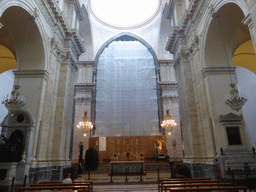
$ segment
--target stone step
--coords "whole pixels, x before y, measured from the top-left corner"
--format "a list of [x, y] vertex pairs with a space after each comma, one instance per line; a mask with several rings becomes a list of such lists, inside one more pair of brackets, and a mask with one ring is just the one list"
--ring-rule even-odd
[[[145, 162], [145, 172], [157, 172], [158, 168], [160, 172], [170, 172], [170, 167], [168, 163], [169, 162]], [[110, 173], [110, 163], [100, 163], [98, 169], [95, 171], [91, 171], [95, 174], [99, 174]]]

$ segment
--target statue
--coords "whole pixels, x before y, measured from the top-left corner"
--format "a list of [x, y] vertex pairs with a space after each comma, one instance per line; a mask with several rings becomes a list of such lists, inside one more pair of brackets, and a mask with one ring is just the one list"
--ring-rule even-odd
[[23, 135], [22, 131], [18, 130], [17, 130], [13, 132], [12, 133], [8, 139], [2, 135], [3, 139], [5, 143], [1, 145], [0, 146], [0, 154], [1, 152], [0, 162], [17, 162], [21, 161], [22, 157], [23, 145]]

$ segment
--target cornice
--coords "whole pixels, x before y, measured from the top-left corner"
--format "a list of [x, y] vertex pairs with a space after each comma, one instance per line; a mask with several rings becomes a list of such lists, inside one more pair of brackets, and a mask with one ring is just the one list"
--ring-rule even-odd
[[[64, 46], [70, 46], [70, 44], [69, 42], [73, 39], [75, 45], [79, 51], [78, 52], [79, 55], [85, 52], [85, 49], [81, 39], [76, 30], [70, 30], [67, 24], [67, 22], [58, 7], [54, 0], [47, 0], [47, 3], [53, 15], [53, 17], [57, 20], [54, 22], [58, 23], [61, 28], [64, 32], [65, 33], [64, 42]], [[79, 14], [81, 15], [81, 10], [79, 2], [76, 0], [69, 0], [69, 3], [75, 4], [77, 13], [79, 18]], [[82, 15], [81, 17], [80, 15], [80, 19], [82, 19]]]
[[[171, 54], [175, 54], [175, 47], [177, 43], [179, 37], [183, 37], [185, 34], [185, 32], [189, 26], [189, 23], [191, 23], [191, 21], [197, 8], [199, 3], [202, 0], [192, 0], [187, 10], [184, 15], [180, 26], [173, 26], [171, 30], [170, 34], [168, 37], [168, 41], [165, 49], [171, 53]], [[173, 6], [172, 4], [171, 6]]]
[[94, 66], [94, 61], [80, 61], [76, 64], [79, 66], [83, 66], [82, 65], [84, 66], [86, 65], [90, 66], [88, 65]]
[[179, 99], [179, 96], [177, 95], [165, 95], [161, 97], [163, 101], [164, 100], [165, 100], [169, 101], [167, 100], [176, 101]]
[[57, 21], [59, 21], [63, 30], [67, 33], [69, 33], [69, 29], [67, 23], [65, 19], [60, 13], [60, 11], [57, 5], [56, 5], [55, 1], [51, 0], [47, 0], [47, 2], [51, 10]]
[[73, 29], [71, 33], [73, 35], [74, 41], [80, 52], [80, 54], [85, 52], [85, 48], [79, 35], [77, 31], [73, 31]]
[[165, 89], [170, 88], [178, 88], [178, 85], [176, 81], [159, 81], [157, 82], [160, 87], [161, 88]]
[[231, 122], [239, 122], [243, 120], [243, 116], [242, 115], [238, 115], [231, 113], [229, 113], [225, 115], [220, 115], [219, 118], [219, 122], [223, 124], [225, 124]]
[[15, 77], [22, 78], [44, 78], [46, 80], [48, 78], [49, 74], [46, 70], [14, 70], [13, 72], [15, 76]]
[[75, 89], [93, 89], [94, 88], [96, 84], [94, 83], [76, 83], [75, 85]]
[[221, 75], [225, 74], [224, 75], [228, 74], [232, 73], [230, 74], [235, 74], [236, 67], [232, 66], [234, 67], [207, 67], [203, 68], [201, 72], [202, 72], [203, 79], [204, 78], [205, 78], [210, 75]]
[[158, 60], [158, 64], [161, 65], [174, 65], [174, 60]]

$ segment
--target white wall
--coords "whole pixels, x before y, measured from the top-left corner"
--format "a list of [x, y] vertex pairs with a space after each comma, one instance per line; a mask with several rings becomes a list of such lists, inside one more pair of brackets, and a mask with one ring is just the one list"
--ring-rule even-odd
[[[14, 75], [12, 71], [13, 70], [10, 70], [0, 74], [0, 92], [0, 103], [1, 101], [0, 108], [0, 124], [1, 124], [5, 117], [8, 113], [8, 111], [2, 103], [4, 96], [6, 99], [7, 93], [9, 97], [13, 88], [14, 80]], [[0, 127], [0, 132], [2, 128], [3, 127]]]
[[247, 99], [247, 101], [245, 104], [243, 108], [243, 114], [246, 126], [247, 132], [249, 139], [249, 143], [252, 148], [252, 146], [256, 147], [256, 111], [255, 113], [256, 105], [256, 96], [255, 98], [256, 92], [256, 76], [254, 73], [247, 69], [242, 67], [237, 67], [236, 71], [238, 84], [239, 90], [241, 96], [241, 92]]

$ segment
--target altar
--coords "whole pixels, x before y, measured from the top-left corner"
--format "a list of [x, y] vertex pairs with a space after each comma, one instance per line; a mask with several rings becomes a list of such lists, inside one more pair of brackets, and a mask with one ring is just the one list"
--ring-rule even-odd
[[119, 162], [127, 161], [132, 162], [141, 162], [141, 160], [145, 160], [150, 159], [159, 155], [159, 152], [166, 154], [165, 136], [161, 135], [153, 135], [149, 136], [124, 136], [102, 137], [94, 137], [90, 138], [89, 145], [91, 147], [98, 151], [99, 157], [99, 162], [108, 162], [112, 161]]
[[111, 161], [110, 164], [110, 169], [112, 172], [112, 174], [138, 174], [145, 173], [145, 166], [144, 161]]

